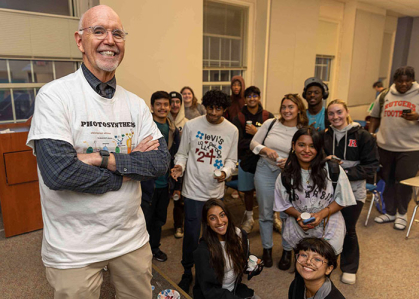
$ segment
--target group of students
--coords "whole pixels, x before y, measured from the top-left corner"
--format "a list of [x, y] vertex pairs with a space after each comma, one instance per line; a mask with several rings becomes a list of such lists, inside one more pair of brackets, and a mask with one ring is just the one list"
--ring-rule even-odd
[[[184, 270], [179, 286], [188, 293], [193, 279], [192, 268], [195, 262], [196, 271], [194, 298], [258, 298], [251, 290], [241, 284], [242, 274], [247, 271], [250, 277], [258, 274], [263, 267], [272, 267], [273, 230], [275, 219], [275, 212], [279, 212], [282, 229], [282, 255], [278, 265], [281, 270], [289, 270], [294, 250], [296, 265], [296, 277], [290, 288], [290, 298], [309, 298], [317, 294], [316, 298], [344, 298], [327, 277], [336, 266], [336, 256], [341, 254], [342, 283], [355, 284], [360, 256], [356, 225], [366, 198], [366, 180], [373, 177], [379, 166], [379, 157], [375, 137], [351, 119], [347, 105], [343, 100], [332, 100], [325, 109], [323, 103], [328, 97], [328, 86], [316, 77], [305, 80], [302, 96], [307, 101], [308, 110], [299, 94], [286, 94], [281, 101], [278, 119], [262, 108], [260, 91], [255, 85], [246, 89], [242, 76], [234, 76], [231, 83], [232, 96], [228, 96], [221, 91], [212, 90], [203, 95], [202, 104], [198, 104], [191, 87], [182, 88], [181, 93], [154, 93], [151, 101], [154, 120], [165, 137], [172, 156], [170, 170], [164, 177], [164, 199], [161, 207], [155, 208], [154, 199], [149, 203], [154, 208], [147, 224], [154, 258], [164, 262], [168, 257], [159, 249], [161, 226], [165, 223], [170, 194], [175, 200], [174, 216], [176, 233], [180, 230], [184, 218], [184, 235], [182, 251], [182, 263]], [[234, 225], [228, 210], [222, 201], [224, 197], [224, 184], [236, 167], [238, 156], [238, 190], [244, 193], [246, 211], [241, 230]], [[247, 260], [250, 253], [247, 235], [253, 228], [253, 196], [255, 189], [259, 208], [259, 226], [263, 250], [263, 256], [256, 271], [248, 271]], [[397, 103], [411, 89], [416, 87], [410, 68], [402, 68], [394, 74], [395, 85], [389, 90]], [[416, 115], [417, 91], [412, 97], [411, 111], [404, 115], [410, 126]], [[396, 220], [394, 215], [388, 214], [377, 217], [374, 221], [382, 223]], [[390, 136], [384, 125], [381, 139], [379, 130], [378, 143]], [[302, 213], [310, 213], [312, 223], [303, 223]], [[153, 198], [160, 195], [159, 177], [156, 181]], [[386, 96], [385, 109], [381, 110], [383, 126], [389, 101]], [[394, 179], [394, 169], [388, 171], [393, 184], [402, 189]], [[179, 136], [180, 140], [170, 136], [172, 122], [175, 126], [173, 136]], [[170, 109], [157, 105], [162, 99]], [[153, 241], [152, 232], [158, 236], [158, 241]], [[399, 219], [394, 228], [401, 229]], [[380, 95], [375, 106], [380, 107]], [[407, 208], [406, 201], [398, 205]], [[390, 211], [397, 209], [390, 204]], [[373, 110], [373, 117], [377, 117], [377, 112]], [[413, 81], [406, 87], [406, 81]], [[160, 228], [152, 230], [155, 224]], [[410, 158], [418, 152], [410, 153]], [[373, 123], [374, 130], [378, 127]]]

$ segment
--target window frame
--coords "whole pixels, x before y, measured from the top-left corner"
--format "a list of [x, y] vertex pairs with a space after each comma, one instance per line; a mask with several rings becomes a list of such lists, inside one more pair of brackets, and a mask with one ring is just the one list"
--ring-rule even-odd
[[[19, 123], [27, 121], [27, 119], [16, 119], [16, 109], [14, 95], [14, 90], [33, 90], [35, 100], [38, 90], [43, 86], [50, 82], [40, 83], [34, 83], [35, 79], [35, 75], [33, 69], [33, 61], [52, 61], [53, 80], [57, 79], [56, 78], [56, 73], [55, 62], [73, 62], [75, 72], [80, 66], [83, 60], [79, 59], [63, 59], [41, 58], [34, 58], [22, 57], [18, 58], [4, 57], [0, 57], [0, 60], [6, 60], [6, 65], [9, 83], [0, 83], [0, 91], [7, 90], [10, 92], [10, 99], [12, 107], [13, 119], [11, 120], [0, 120], [0, 124], [4, 124]], [[11, 83], [11, 77], [10, 60], [16, 60], [29, 61], [31, 65], [31, 78], [32, 82], [28, 83]]]
[[[231, 73], [229, 73], [229, 81], [204, 81], [204, 71], [208, 71], [208, 76], [210, 76], [210, 71], [240, 71], [245, 82], [250, 81], [249, 78], [252, 73], [252, 67], [254, 60], [253, 53], [254, 49], [254, 26], [249, 26], [250, 23], [254, 24], [255, 20], [254, 9], [255, 5], [254, 3], [237, 0], [204, 0], [204, 2], [210, 2], [231, 6], [237, 6], [243, 9], [241, 37], [240, 38], [226, 35], [217, 35], [203, 32], [203, 39], [207, 36], [225, 38], [241, 39], [242, 43], [241, 56], [242, 66], [233, 66], [229, 67], [221, 66], [216, 67], [212, 66], [204, 66], [205, 61], [203, 56], [203, 64], [202, 91], [209, 87], [211, 90], [213, 86], [216, 86], [222, 90], [222, 87], [231, 86]], [[230, 88], [228, 93], [231, 93]], [[204, 11], [205, 9], [205, 3], [204, 4]]]

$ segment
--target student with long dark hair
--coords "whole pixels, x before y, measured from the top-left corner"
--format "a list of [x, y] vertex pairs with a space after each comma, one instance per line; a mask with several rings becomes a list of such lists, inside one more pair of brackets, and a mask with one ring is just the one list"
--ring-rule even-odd
[[342, 272], [341, 281], [348, 284], [354, 284], [356, 281], [356, 274], [358, 269], [360, 256], [358, 240], [356, 232], [356, 224], [362, 210], [366, 197], [366, 178], [373, 178], [374, 174], [379, 166], [377, 146], [374, 137], [365, 130], [357, 123], [352, 121], [346, 103], [341, 100], [337, 99], [330, 102], [326, 109], [326, 113], [331, 124], [325, 131], [324, 136], [324, 149], [328, 159], [339, 158], [342, 167], [346, 173], [350, 182], [357, 204], [343, 209], [341, 212], [344, 218], [347, 231], [344, 242], [340, 265]]
[[[271, 267], [273, 264], [272, 254], [273, 242], [273, 223], [274, 215], [273, 210], [275, 183], [276, 179], [284, 166], [290, 150], [292, 136], [300, 128], [308, 124], [308, 120], [305, 112], [305, 107], [302, 99], [296, 94], [287, 94], [282, 98], [280, 108], [280, 118], [266, 120], [254, 136], [250, 144], [250, 149], [256, 155], [261, 156], [257, 164], [254, 181], [259, 208], [259, 224], [263, 250], [263, 260], [266, 267]], [[283, 254], [278, 266], [280, 270], [287, 270], [291, 265], [291, 257], [290, 253], [292, 249], [282, 237]], [[286, 214], [280, 213], [281, 219], [287, 217]]]
[[344, 297], [334, 285], [330, 279], [331, 272], [337, 267], [337, 257], [331, 245], [323, 239], [319, 238], [305, 238], [298, 243], [295, 251], [296, 253], [296, 261], [295, 265], [296, 271], [296, 276], [289, 289], [289, 299], [303, 299], [307, 298], [324, 299], [344, 299]]
[[[203, 205], [201, 222], [202, 226], [202, 238], [197, 248], [194, 252], [194, 256], [196, 271], [195, 285], [193, 291], [194, 299], [214, 299], [223, 298], [227, 299], [252, 298], [260, 298], [255, 295], [253, 290], [248, 288], [245, 284], [241, 283], [242, 276], [247, 268], [247, 262], [249, 255], [249, 245], [246, 232], [237, 228], [234, 224], [230, 213], [223, 202], [218, 199], [210, 199]], [[258, 275], [263, 268], [258, 266], [253, 274]]]
[[[282, 234], [288, 244], [295, 248], [299, 241], [306, 237], [324, 237], [332, 246], [338, 255], [342, 250], [345, 233], [345, 223], [340, 210], [344, 207], [356, 204], [354, 196], [348, 179], [343, 169], [335, 164], [336, 171], [338, 177], [334, 187], [331, 179], [332, 175], [329, 171], [328, 165], [326, 165], [322, 139], [319, 132], [311, 127], [298, 129], [292, 139], [292, 148], [289, 154], [284, 170], [278, 177], [276, 182], [274, 210], [284, 212], [289, 215], [284, 224]], [[304, 212], [315, 218], [313, 222], [304, 225], [301, 217]]]

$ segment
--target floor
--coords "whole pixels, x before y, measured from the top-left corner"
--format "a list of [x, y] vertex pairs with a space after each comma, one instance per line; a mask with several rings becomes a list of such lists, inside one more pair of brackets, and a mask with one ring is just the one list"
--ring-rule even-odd
[[[346, 285], [340, 282], [341, 271], [337, 268], [332, 274], [332, 280], [346, 298], [393, 298], [402, 299], [417, 298], [419, 291], [419, 282], [417, 274], [419, 267], [419, 227], [418, 222], [414, 222], [409, 239], [405, 240], [406, 231], [397, 231], [392, 228], [392, 224], [377, 224], [372, 219], [379, 214], [374, 207], [368, 227], [364, 226], [368, 206], [364, 206], [357, 228], [361, 250], [360, 268], [357, 276], [358, 280], [355, 285]], [[53, 298], [52, 291], [45, 277], [45, 270], [41, 260], [40, 251], [42, 236], [41, 230], [5, 239], [0, 213], [0, 298], [4, 299], [15, 298]], [[250, 281], [244, 280], [262, 298], [287, 298], [288, 289], [293, 277], [293, 273], [281, 271], [275, 266], [278, 262], [282, 251], [279, 233], [274, 233], [274, 268], [265, 268], [261, 274]], [[180, 263], [181, 255], [182, 239], [173, 238], [172, 202], [169, 207], [168, 220], [163, 229], [161, 249], [168, 254], [168, 261], [162, 263], [154, 261], [154, 265], [175, 282], [179, 281], [183, 270]], [[229, 192], [226, 197], [226, 203], [233, 212], [234, 222], [240, 222], [244, 211], [244, 207], [240, 199], [230, 199]], [[253, 230], [249, 235], [252, 253], [261, 256], [262, 250], [257, 221]], [[114, 298], [114, 291], [109, 279], [109, 275], [105, 272], [101, 298], [107, 299]], [[407, 214], [410, 220], [414, 205], [412, 201]]]

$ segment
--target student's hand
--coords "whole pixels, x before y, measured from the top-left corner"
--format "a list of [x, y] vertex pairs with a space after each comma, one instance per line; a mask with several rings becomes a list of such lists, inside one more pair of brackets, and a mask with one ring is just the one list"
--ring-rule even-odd
[[417, 121], [419, 119], [419, 115], [416, 111], [412, 111], [411, 113], [402, 114], [401, 117], [409, 121]]
[[299, 217], [300, 218], [296, 218], [298, 219], [296, 220], [299, 226], [305, 231], [306, 231], [313, 228], [314, 227], [310, 227], [309, 224], [305, 225], [304, 223], [303, 225], [303, 220]]
[[[311, 229], [317, 227], [325, 217], [324, 216], [322, 212], [321, 211], [317, 213], [311, 213], [311, 217], [313, 217], [316, 219], [312, 222], [305, 225]], [[327, 218], [327, 215], [326, 216]]]
[[278, 167], [282, 170], [284, 169], [287, 159], [283, 158], [284, 159], [281, 159], [276, 163]]
[[180, 177], [182, 174], [183, 169], [182, 166], [178, 165], [175, 165], [174, 168], [171, 169], [171, 175], [174, 180], [177, 181], [178, 177]]
[[[337, 156], [331, 155], [328, 156], [324, 159], [327, 160], [331, 160], [335, 157]], [[342, 164], [344, 162], [340, 160], [341, 161], [337, 160], [339, 164]]]
[[220, 183], [226, 180], [226, 173], [223, 171], [221, 171], [221, 176], [217, 178], [214, 178]]
[[147, 152], [153, 150], [158, 150], [159, 145], [160, 145], [158, 140], [151, 140], [154, 138], [150, 135], [145, 138], [136, 146], [132, 152], [140, 151], [141, 152]]
[[264, 147], [260, 152], [264, 154], [269, 158], [275, 161], [278, 157], [278, 155], [275, 150], [273, 150], [267, 147]]
[[245, 128], [246, 132], [247, 133], [253, 135], [255, 135], [258, 130], [253, 124], [249, 125], [251, 124], [246, 124]]

